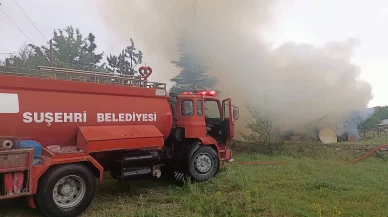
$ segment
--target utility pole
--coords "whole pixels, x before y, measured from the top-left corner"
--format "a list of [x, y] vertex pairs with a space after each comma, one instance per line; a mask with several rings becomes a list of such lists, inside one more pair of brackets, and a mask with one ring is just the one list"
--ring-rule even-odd
[[53, 51], [52, 40], [51, 38], [49, 42], [50, 44], [50, 59], [51, 67], [53, 67]]

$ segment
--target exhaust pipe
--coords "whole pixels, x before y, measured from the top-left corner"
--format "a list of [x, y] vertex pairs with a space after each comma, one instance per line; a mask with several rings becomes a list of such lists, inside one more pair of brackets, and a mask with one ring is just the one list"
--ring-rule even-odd
[[155, 170], [154, 168], [153, 175], [155, 177], [160, 178], [161, 174], [161, 172], [160, 168], [156, 168]]
[[2, 148], [5, 149], [10, 149], [14, 146], [13, 145], [12, 141], [8, 140], [4, 140], [2, 143]]

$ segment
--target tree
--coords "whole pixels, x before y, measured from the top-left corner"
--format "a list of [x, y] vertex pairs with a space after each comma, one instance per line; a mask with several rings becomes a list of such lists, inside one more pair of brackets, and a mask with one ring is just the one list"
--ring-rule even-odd
[[388, 119], [388, 106], [385, 106], [378, 109], [376, 109], [374, 113], [368, 118], [364, 121], [362, 122], [361, 127], [362, 129], [366, 129], [375, 128], [377, 123], [378, 125], [382, 120], [387, 119]]
[[23, 45], [19, 50], [17, 55], [13, 54], [12, 54], [7, 58], [4, 60], [2, 65], [14, 67], [27, 68], [34, 68], [39, 65], [43, 65], [48, 66], [50, 63], [48, 58], [46, 58], [42, 55], [37, 53], [37, 49], [31, 44], [26, 44], [28, 45]]
[[104, 69], [105, 63], [101, 64], [103, 65], [98, 65], [103, 58], [103, 52], [101, 53], [96, 53], [96, 50], [97, 46], [95, 42], [95, 36], [91, 33], [90, 32], [83, 46], [79, 61], [80, 65], [80, 67], [86, 70], [105, 71]]
[[[85, 70], [104, 71], [104, 64], [100, 65], [99, 64], [103, 57], [103, 53], [96, 53], [97, 46], [95, 42], [95, 36], [91, 33], [84, 39], [79, 29], [74, 29], [71, 25], [63, 29], [54, 30], [52, 41], [53, 41], [53, 65], [57, 67]], [[24, 46], [19, 54], [6, 59], [7, 64], [11, 66], [29, 68], [34, 68], [39, 65], [51, 65], [50, 60], [50, 50], [49, 45], [39, 47], [30, 43], [28, 46]]]
[[[53, 44], [54, 62], [57, 67], [70, 68], [84, 70], [101, 70], [102, 66], [97, 64], [102, 60], [103, 53], [96, 53], [97, 46], [95, 43], [95, 36], [90, 32], [87, 38], [83, 38], [83, 37], [78, 28], [74, 30], [73, 26], [67, 26], [64, 30], [58, 29], [58, 33], [55, 29], [54, 31]], [[43, 51], [45, 55], [49, 56], [50, 50], [46, 47], [42, 47]]]
[[265, 145], [268, 149], [269, 152], [272, 156], [273, 152], [273, 144], [281, 144], [281, 139], [276, 133], [275, 127], [276, 123], [276, 119], [270, 115], [270, 114], [253, 107], [254, 106], [247, 105], [247, 109], [251, 117], [247, 121], [246, 128], [250, 130], [248, 134], [242, 133], [241, 135], [245, 141], [252, 143], [254, 145]]
[[194, 45], [186, 34], [186, 36], [182, 37], [178, 44], [179, 49], [178, 50], [180, 56], [177, 61], [171, 61], [175, 66], [181, 68], [181, 72], [176, 76], [169, 81], [176, 83], [171, 87], [170, 91], [178, 93], [186, 91], [192, 91], [209, 89], [213, 89], [216, 84], [219, 83], [217, 79], [206, 74], [208, 68], [205, 63], [201, 56], [194, 49]]
[[106, 68], [109, 72], [122, 74], [127, 75], [135, 75], [136, 72], [135, 67], [140, 64], [142, 63], [143, 54], [141, 50], [136, 51], [136, 47], [132, 38], [130, 39], [131, 45], [122, 50], [122, 51], [118, 56], [112, 55], [111, 54], [108, 58], [107, 56], [108, 65]]

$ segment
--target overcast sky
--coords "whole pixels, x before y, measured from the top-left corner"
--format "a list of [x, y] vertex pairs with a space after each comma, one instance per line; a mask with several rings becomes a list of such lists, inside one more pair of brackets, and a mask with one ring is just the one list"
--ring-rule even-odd
[[[265, 35], [268, 41], [279, 43], [286, 41], [307, 42], [312, 44], [319, 45], [331, 40], [345, 40], [350, 37], [360, 39], [360, 44], [355, 51], [353, 62], [360, 66], [362, 70], [362, 78], [366, 80], [372, 85], [374, 97], [369, 106], [382, 105], [388, 105], [388, 87], [386, 77], [388, 70], [388, 0], [296, 0], [293, 5], [287, 4], [287, 8], [279, 8], [275, 22], [268, 29]], [[54, 28], [63, 28], [69, 24], [80, 29], [85, 36], [89, 31], [96, 35], [98, 50], [108, 53], [118, 53], [126, 44], [121, 42], [106, 30], [103, 23], [97, 15], [97, 11], [91, 1], [71, 0], [17, 0], [27, 14], [34, 22], [46, 38], [50, 39]], [[6, 56], [2, 53], [15, 52], [23, 43], [32, 43], [40, 45], [45, 44], [45, 39], [38, 33], [12, 0], [0, 0], [0, 9], [4, 11], [28, 37], [30, 40], [25, 37], [1, 11], [0, 14], [0, 59]], [[142, 39], [134, 39], [138, 41]]]

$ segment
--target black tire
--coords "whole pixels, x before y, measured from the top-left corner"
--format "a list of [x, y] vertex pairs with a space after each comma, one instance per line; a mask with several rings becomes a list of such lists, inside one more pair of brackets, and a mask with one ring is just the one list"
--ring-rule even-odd
[[175, 172], [185, 174], [187, 175], [188, 173], [189, 161], [191, 156], [195, 150], [199, 148], [201, 144], [199, 141], [191, 141], [181, 144], [177, 145], [174, 150], [174, 154], [170, 165], [168, 166]]
[[[206, 181], [214, 177], [218, 172], [220, 167], [220, 163], [218, 155], [216, 151], [212, 147], [206, 146], [201, 146], [193, 152], [189, 157], [189, 166], [188, 170], [189, 176], [193, 182], [201, 182]], [[206, 161], [211, 163], [209, 167], [205, 162], [206, 166], [203, 167], [197, 164], [201, 158]], [[201, 170], [202, 167], [202, 171]]]
[[[56, 166], [48, 170], [39, 180], [37, 192], [34, 196], [34, 200], [37, 208], [43, 214], [48, 217], [74, 217], [78, 216], [86, 210], [90, 205], [93, 201], [96, 189], [96, 181], [94, 176], [92, 172], [85, 166], [78, 164], [70, 164], [68, 165]], [[53, 191], [58, 181], [67, 176], [73, 176], [78, 180], [82, 179], [85, 190], [82, 194], [83, 196], [77, 204], [72, 207], [68, 207], [64, 208], [58, 206], [54, 200], [54, 195], [55, 195]], [[79, 191], [79, 187], [73, 189]]]

